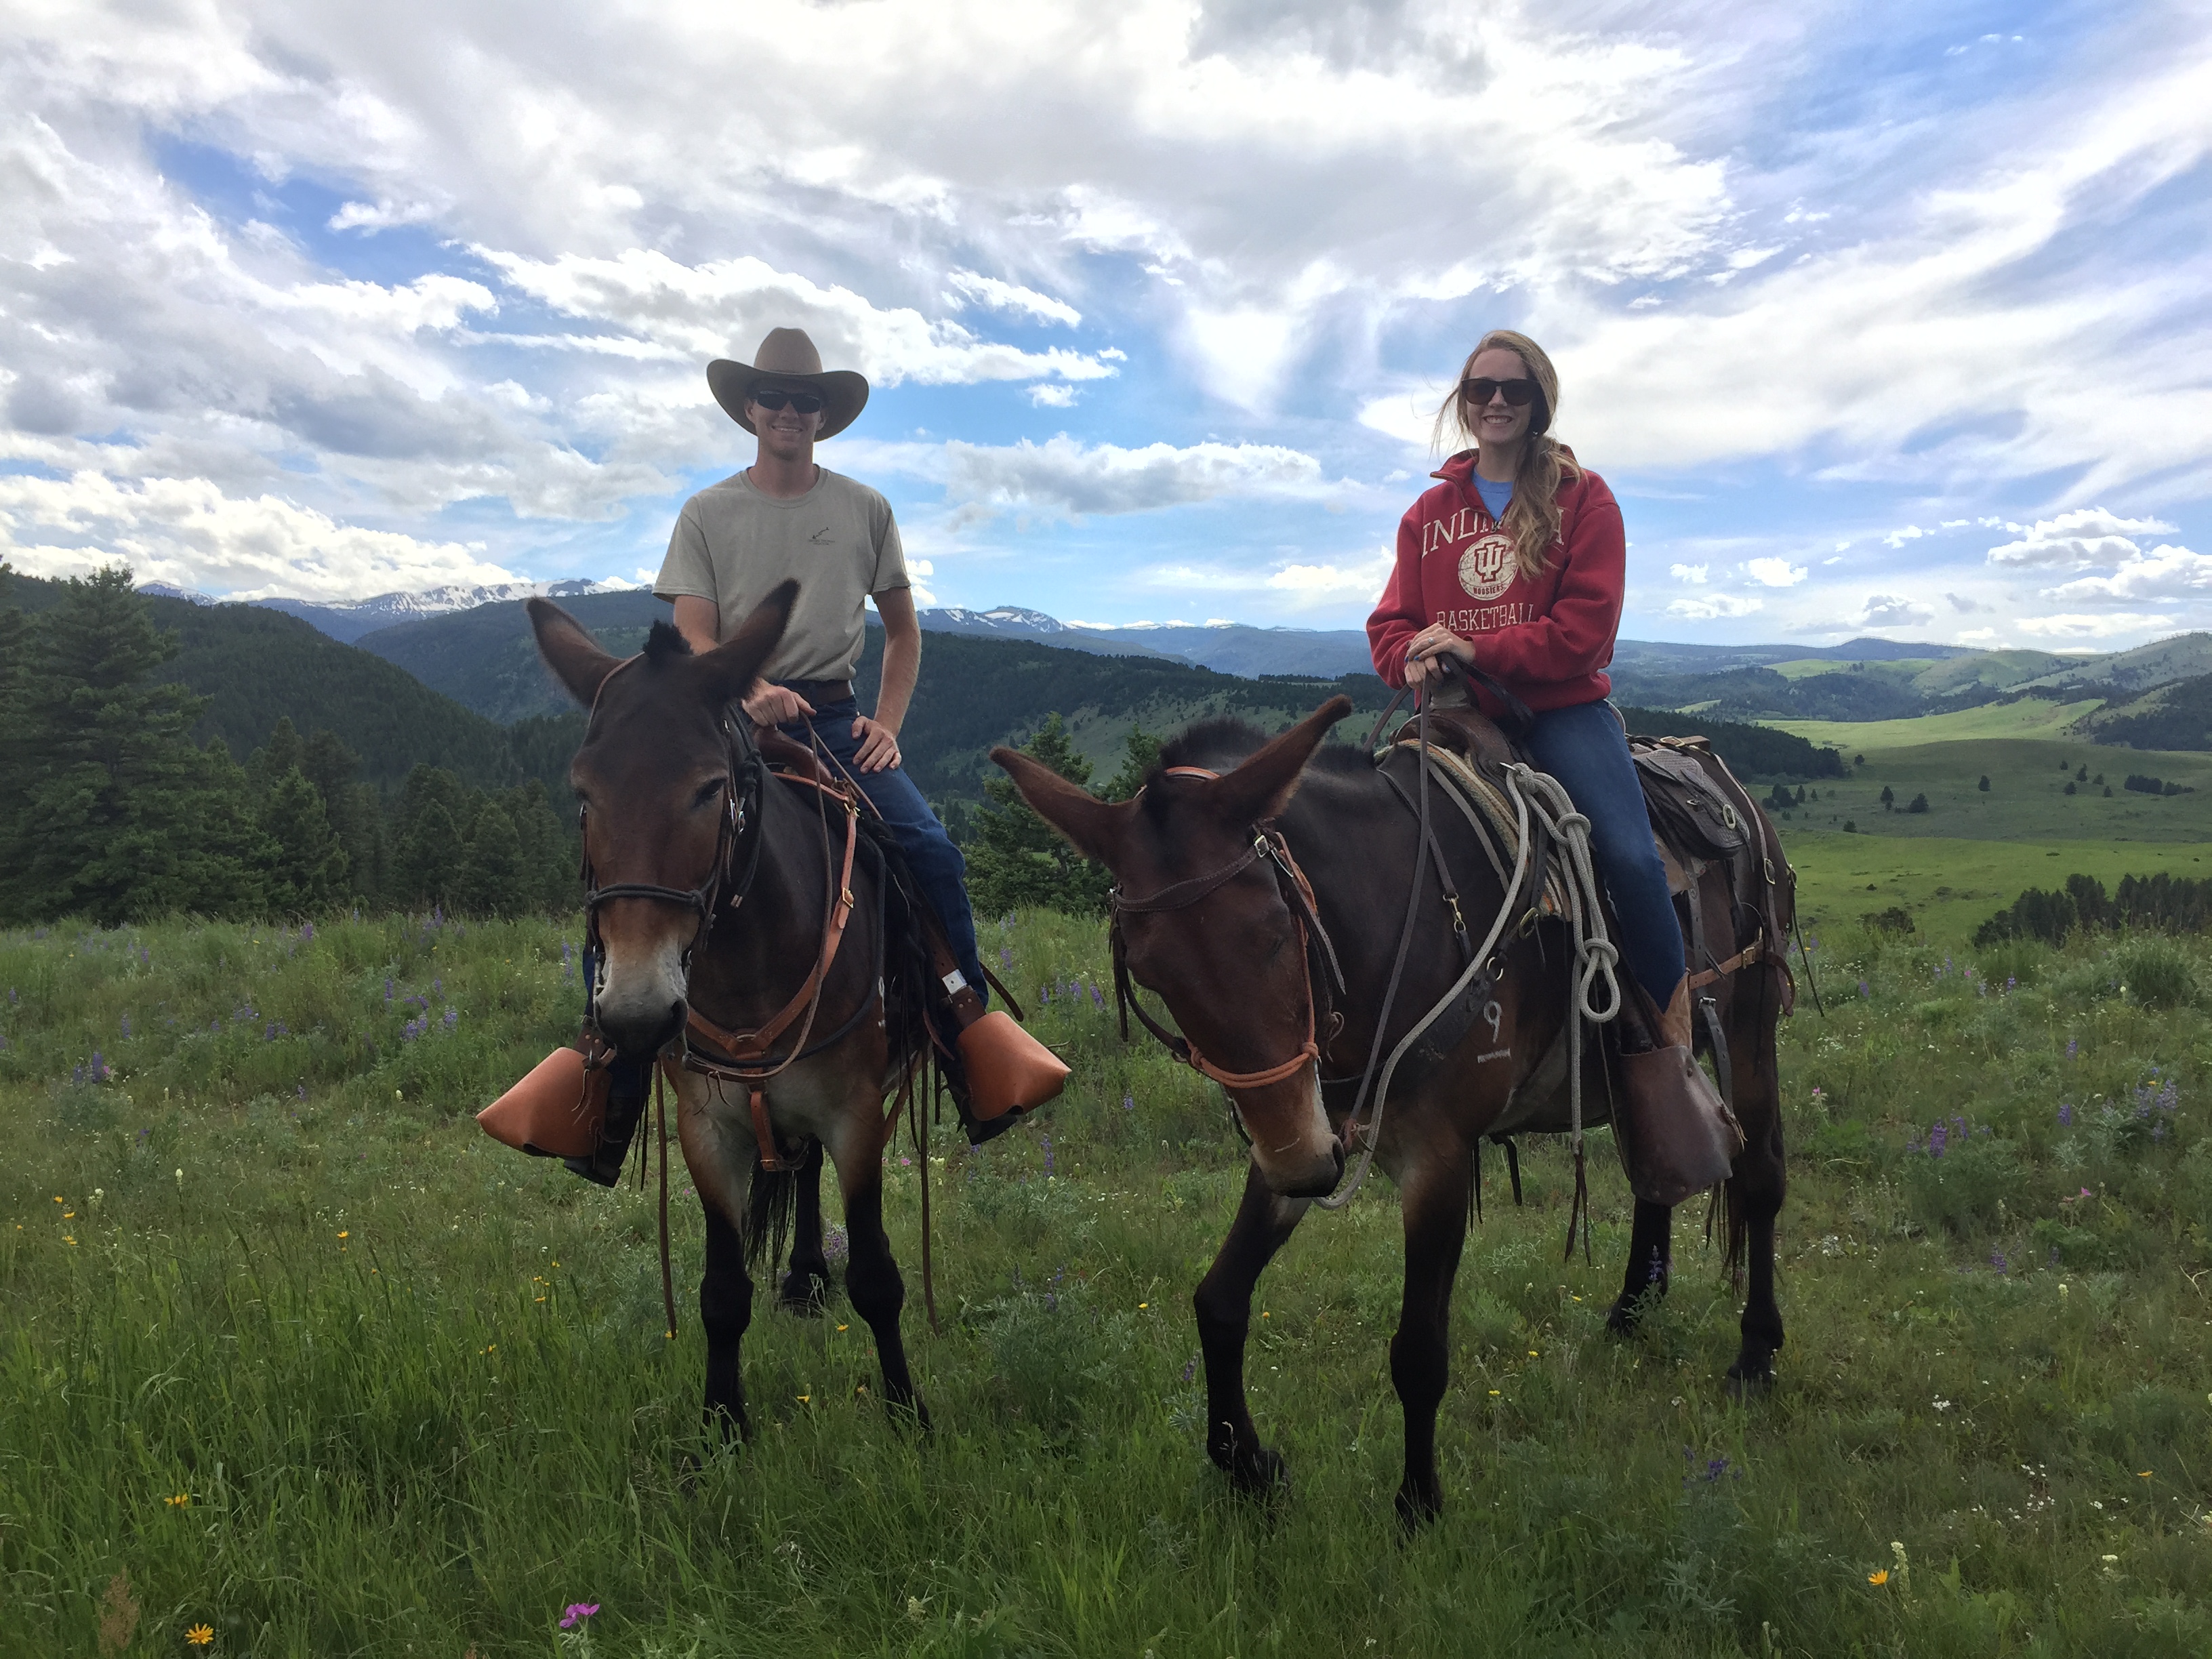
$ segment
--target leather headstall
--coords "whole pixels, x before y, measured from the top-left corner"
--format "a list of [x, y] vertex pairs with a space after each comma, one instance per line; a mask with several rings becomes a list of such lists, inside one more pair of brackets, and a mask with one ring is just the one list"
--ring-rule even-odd
[[[1117, 885], [1110, 896], [1109, 940], [1121, 1037], [1127, 1040], [1129, 1012], [1177, 1059], [1231, 1091], [1261, 1087], [1285, 1079], [1319, 1060], [1321, 1045], [1316, 1036], [1325, 997], [1330, 1006], [1325, 1022], [1332, 1039], [1343, 1021], [1333, 1005], [1346, 990], [1334, 946], [1318, 914], [1312, 889], [1292, 854], [1287, 839], [1279, 830], [1255, 824], [1250, 842], [1237, 856], [1209, 872], [1170, 884], [1141, 898], [1127, 896]], [[1229, 1073], [1206, 1059], [1187, 1038], [1164, 1027], [1143, 1008], [1130, 979], [1121, 919], [1125, 915], [1161, 914], [1190, 908], [1262, 859], [1268, 861], [1299, 933], [1307, 990], [1305, 1037], [1297, 1054], [1275, 1066], [1247, 1073]], [[1168, 768], [1162, 776], [1214, 780], [1219, 775], [1194, 766]], [[1317, 966], [1322, 984], [1315, 985]]]

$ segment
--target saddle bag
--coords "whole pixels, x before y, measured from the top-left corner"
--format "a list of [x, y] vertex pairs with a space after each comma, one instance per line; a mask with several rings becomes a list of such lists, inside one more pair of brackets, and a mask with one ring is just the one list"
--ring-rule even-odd
[[1747, 827], [1741, 813], [1718, 788], [1696, 757], [1664, 744], [1631, 746], [1650, 820], [1662, 839], [1674, 847], [1705, 860], [1728, 860], [1742, 851], [1747, 844]]

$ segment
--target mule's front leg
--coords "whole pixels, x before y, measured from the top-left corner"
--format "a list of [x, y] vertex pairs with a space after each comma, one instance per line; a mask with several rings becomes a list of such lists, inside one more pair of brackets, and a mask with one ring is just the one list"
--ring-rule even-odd
[[1240, 1207], [1215, 1261], [1193, 1296], [1205, 1365], [1209, 1412], [1207, 1453], [1241, 1490], [1257, 1493], [1288, 1484], [1283, 1457], [1263, 1445], [1249, 1412], [1243, 1382], [1243, 1355], [1249, 1332], [1252, 1292], [1260, 1275], [1309, 1206], [1308, 1200], [1285, 1199], [1273, 1194], [1255, 1164], [1249, 1167]]
[[1775, 1377], [1773, 1357], [1784, 1344], [1784, 1326], [1775, 1292], [1774, 1228], [1787, 1189], [1778, 1086], [1771, 1078], [1762, 1079], [1764, 1090], [1756, 1096], [1743, 1086], [1743, 1070], [1739, 1068], [1738, 1099], [1747, 1145], [1736, 1159], [1727, 1183], [1731, 1264], [1747, 1267], [1747, 1298], [1741, 1318], [1740, 1352], [1727, 1374], [1732, 1392], [1741, 1395], [1770, 1387]]
[[1607, 1322], [1608, 1330], [1617, 1336], [1631, 1335], [1651, 1305], [1667, 1294], [1671, 1267], [1671, 1206], [1637, 1199], [1634, 1204], [1632, 1239], [1621, 1293], [1609, 1311]]
[[883, 1224], [881, 1170], [872, 1146], [850, 1172], [840, 1163], [850, 1253], [846, 1274], [847, 1293], [854, 1309], [869, 1326], [877, 1343], [885, 1400], [894, 1410], [910, 1410], [923, 1428], [930, 1426], [929, 1412], [913, 1384], [900, 1328], [905, 1289]]
[[789, 1268], [780, 1286], [779, 1300], [785, 1308], [805, 1317], [821, 1317], [830, 1286], [829, 1267], [824, 1251], [820, 1188], [824, 1154], [818, 1140], [811, 1142], [802, 1161], [793, 1171], [795, 1208]]
[[700, 1287], [700, 1310], [708, 1347], [703, 1414], [710, 1434], [727, 1435], [732, 1425], [744, 1438], [750, 1439], [751, 1430], [744, 1400], [740, 1363], [741, 1342], [750, 1320], [754, 1286], [745, 1269], [740, 1226], [724, 1216], [714, 1202], [703, 1204], [706, 1227], [705, 1267]]
[[1443, 1504], [1435, 1454], [1437, 1414], [1449, 1381], [1448, 1335], [1451, 1291], [1467, 1231], [1472, 1162], [1464, 1155], [1455, 1158], [1430, 1157], [1403, 1182], [1401, 1201], [1406, 1246], [1406, 1268], [1401, 1322], [1390, 1346], [1391, 1373], [1404, 1414], [1405, 1471], [1395, 1501], [1399, 1517], [1409, 1529], [1437, 1516]]

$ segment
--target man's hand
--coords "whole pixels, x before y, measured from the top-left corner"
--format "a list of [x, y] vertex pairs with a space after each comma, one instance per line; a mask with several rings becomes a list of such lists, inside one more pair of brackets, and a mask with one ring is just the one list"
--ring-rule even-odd
[[880, 722], [863, 716], [854, 719], [851, 733], [861, 742], [854, 761], [856, 769], [863, 773], [872, 773], [898, 766], [902, 759], [895, 730]]
[[757, 681], [752, 690], [742, 700], [742, 706], [748, 717], [759, 727], [772, 727], [814, 714], [813, 707], [793, 690], [763, 681]]

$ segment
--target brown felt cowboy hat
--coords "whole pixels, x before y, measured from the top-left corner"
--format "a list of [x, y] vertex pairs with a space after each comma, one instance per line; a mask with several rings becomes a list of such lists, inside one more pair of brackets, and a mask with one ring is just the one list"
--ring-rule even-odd
[[744, 411], [753, 386], [763, 382], [781, 386], [805, 386], [818, 392], [825, 402], [817, 440], [829, 438], [848, 427], [860, 413], [869, 396], [869, 384], [860, 374], [847, 370], [824, 372], [817, 349], [802, 329], [775, 327], [764, 337], [751, 365], [721, 358], [708, 364], [708, 377], [714, 398], [727, 414], [749, 433], [756, 430]]

